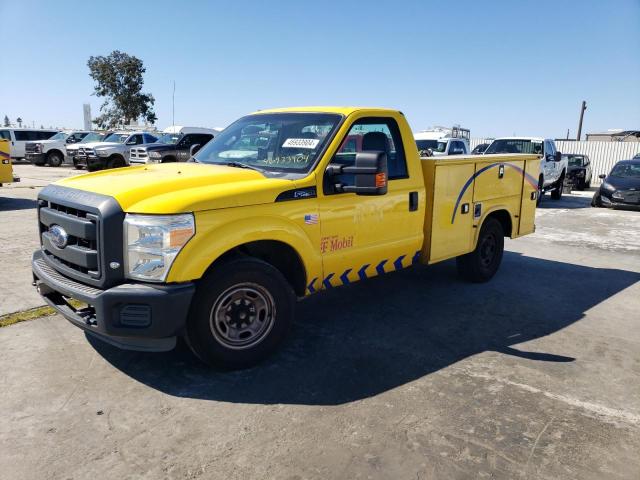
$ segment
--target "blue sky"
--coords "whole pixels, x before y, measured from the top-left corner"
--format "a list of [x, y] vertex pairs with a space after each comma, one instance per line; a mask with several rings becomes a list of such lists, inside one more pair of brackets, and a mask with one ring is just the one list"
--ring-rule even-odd
[[395, 108], [403, 111], [414, 129], [458, 123], [472, 130], [472, 137], [522, 134], [564, 137], [568, 128], [575, 137], [581, 100], [588, 101], [583, 133], [614, 128], [640, 129], [640, 0], [583, 1], [401, 1], [300, 1], [119, 2], [0, 0], [4, 52], [0, 74], [0, 116], [21, 117], [29, 123], [70, 127], [82, 127], [82, 103], [90, 102], [95, 116], [102, 101], [91, 95], [93, 89], [86, 65], [88, 57], [118, 49], [141, 58], [146, 66], [145, 89], [155, 95], [159, 128], [170, 125], [172, 80], [176, 81], [176, 124], [201, 126], [223, 126], [247, 112], [271, 107], [301, 105], [365, 105]]

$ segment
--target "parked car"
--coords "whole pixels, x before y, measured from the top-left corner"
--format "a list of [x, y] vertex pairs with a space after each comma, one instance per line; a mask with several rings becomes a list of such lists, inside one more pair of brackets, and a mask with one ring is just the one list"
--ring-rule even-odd
[[85, 147], [89, 143], [97, 143], [102, 141], [113, 132], [108, 131], [106, 132], [91, 132], [83, 138], [80, 142], [72, 144], [67, 145], [65, 149], [66, 151], [66, 161], [73, 164], [76, 169], [80, 169], [84, 168], [85, 164], [79, 164], [76, 158], [81, 147]]
[[14, 128], [9, 127], [5, 128], [0, 128], [0, 137], [10, 141], [10, 155], [13, 160], [23, 160], [25, 157], [25, 147], [27, 142], [46, 140], [58, 133], [60, 131], [53, 129], [40, 129]]
[[579, 154], [563, 154], [562, 157], [566, 158], [568, 166], [567, 175], [567, 184], [574, 186], [579, 190], [583, 190], [590, 187], [592, 179], [592, 169], [590, 160], [587, 155]]
[[113, 133], [100, 142], [94, 143], [90, 143], [85, 146], [80, 148], [76, 157], [77, 165], [85, 165], [88, 171], [125, 167], [129, 164], [129, 151], [132, 146], [145, 144], [156, 143], [158, 136], [143, 131], [131, 132], [122, 131]]
[[131, 165], [137, 164], [154, 163], [184, 162], [190, 158], [192, 147], [195, 150], [203, 146], [219, 132], [213, 129], [194, 127], [186, 127], [174, 126], [166, 128], [156, 143], [134, 147], [130, 149], [129, 161]]
[[633, 159], [640, 159], [640, 152], [638, 153], [635, 155], [634, 155]]
[[[172, 350], [180, 335], [200, 359], [215, 366], [242, 367], [258, 362], [276, 349], [295, 320], [295, 299], [423, 263], [428, 264], [455, 258], [460, 276], [470, 282], [487, 282], [498, 271], [503, 255], [505, 237], [515, 238], [534, 232], [537, 183], [528, 174], [539, 170], [537, 155], [475, 156], [462, 165], [445, 159], [420, 160], [406, 117], [397, 110], [350, 107], [301, 107], [255, 112], [236, 121], [195, 154], [195, 162], [156, 164], [115, 173], [107, 171], [65, 178], [44, 188], [38, 195], [38, 229], [40, 245], [32, 256], [33, 283], [44, 300], [74, 325], [119, 348], [150, 351]], [[87, 305], [81, 309], [69, 301], [72, 297]], [[344, 142], [359, 137], [360, 142]]]
[[469, 146], [470, 130], [456, 126], [453, 127], [435, 127], [414, 133], [414, 137], [418, 150], [423, 157], [456, 155], [468, 155], [470, 150]]
[[551, 191], [551, 195], [552, 199], [557, 200], [561, 198], [568, 167], [567, 159], [562, 157], [561, 153], [557, 151], [554, 140], [537, 137], [502, 137], [494, 140], [485, 151], [484, 154], [512, 154], [516, 153], [531, 154], [535, 154], [541, 156], [540, 169], [538, 176], [538, 202], [539, 204], [546, 191]]
[[480, 143], [482, 144], [478, 144], [471, 152], [472, 155], [476, 155], [483, 154], [490, 144], [491, 143]]
[[58, 132], [49, 139], [36, 142], [27, 142], [25, 146], [25, 158], [35, 165], [43, 166], [46, 164], [54, 167], [58, 167], [66, 160], [66, 145], [79, 142], [91, 132], [85, 131], [72, 131], [70, 132]]
[[601, 175], [598, 177], [604, 180], [597, 191], [596, 191], [592, 200], [592, 206], [597, 207], [640, 207], [640, 158], [620, 161], [616, 164], [608, 175]]

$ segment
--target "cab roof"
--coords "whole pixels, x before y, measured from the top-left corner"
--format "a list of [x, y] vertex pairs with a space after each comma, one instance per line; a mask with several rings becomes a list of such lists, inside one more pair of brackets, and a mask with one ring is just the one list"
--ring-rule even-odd
[[341, 114], [347, 116], [359, 111], [367, 110], [368, 111], [373, 111], [391, 113], [400, 113], [396, 110], [376, 107], [340, 106], [306, 106], [304, 107], [290, 107], [261, 110], [254, 112], [254, 114], [277, 113], [295, 112], [296, 113], [332, 113]]

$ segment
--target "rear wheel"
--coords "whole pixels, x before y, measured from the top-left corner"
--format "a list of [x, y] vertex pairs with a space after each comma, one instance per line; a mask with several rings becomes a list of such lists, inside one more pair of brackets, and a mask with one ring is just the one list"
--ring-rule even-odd
[[482, 225], [480, 233], [476, 247], [474, 251], [456, 258], [458, 274], [464, 279], [472, 282], [479, 283], [488, 281], [494, 276], [501, 263], [504, 247], [504, 232], [501, 224], [496, 218], [487, 218]]
[[50, 165], [52, 167], [58, 167], [62, 164], [63, 160], [63, 159], [62, 155], [58, 152], [53, 151], [49, 153], [46, 158], [46, 163]]
[[291, 287], [279, 270], [264, 261], [252, 257], [228, 262], [216, 268], [204, 277], [200, 283], [193, 300], [186, 331], [186, 341], [196, 356], [209, 365], [230, 368], [242, 368], [256, 363], [272, 353], [285, 337], [293, 321], [295, 296]]

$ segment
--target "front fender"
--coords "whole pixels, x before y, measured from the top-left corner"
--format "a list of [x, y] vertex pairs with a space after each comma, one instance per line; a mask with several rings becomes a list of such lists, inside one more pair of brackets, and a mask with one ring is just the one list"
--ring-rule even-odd
[[211, 264], [225, 253], [240, 245], [261, 240], [270, 241], [279, 241], [288, 245], [296, 251], [304, 266], [307, 279], [322, 275], [322, 266], [321, 257], [318, 250], [314, 248], [311, 240], [302, 228], [290, 220], [282, 217], [263, 215], [258, 215], [225, 221], [224, 217], [229, 216], [231, 209], [202, 212], [196, 212], [196, 234], [183, 249], [175, 260], [167, 278], [167, 282], [183, 282], [196, 280], [202, 277]]

